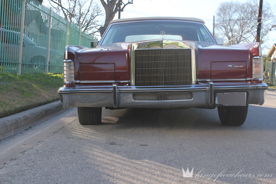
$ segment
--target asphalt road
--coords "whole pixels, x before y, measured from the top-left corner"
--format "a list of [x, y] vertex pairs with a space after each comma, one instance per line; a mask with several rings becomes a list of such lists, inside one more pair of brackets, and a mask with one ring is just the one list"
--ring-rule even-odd
[[[72, 109], [60, 114], [50, 117], [39, 124], [15, 136], [0, 142], [0, 183], [97, 183], [209, 183], [276, 183], [276, 92], [268, 91], [264, 106], [250, 105], [247, 119], [244, 125], [240, 127], [225, 127], [220, 124], [216, 109], [212, 110], [200, 109], [172, 110], [149, 110], [141, 109], [117, 110], [113, 111], [107, 110], [103, 111], [102, 125], [92, 126], [81, 126], [78, 122], [76, 109]], [[183, 177], [183, 169], [186, 174], [187, 168], [193, 174], [191, 178]]]

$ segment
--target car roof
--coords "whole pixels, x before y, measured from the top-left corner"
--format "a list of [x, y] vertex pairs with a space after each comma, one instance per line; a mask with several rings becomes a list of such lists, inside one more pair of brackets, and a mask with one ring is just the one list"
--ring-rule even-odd
[[192, 17], [140, 17], [136, 18], [130, 18], [118, 19], [111, 21], [111, 25], [113, 23], [123, 22], [136, 21], [153, 20], [178, 20], [191, 21], [195, 22], [206, 23], [201, 19], [200, 19]]

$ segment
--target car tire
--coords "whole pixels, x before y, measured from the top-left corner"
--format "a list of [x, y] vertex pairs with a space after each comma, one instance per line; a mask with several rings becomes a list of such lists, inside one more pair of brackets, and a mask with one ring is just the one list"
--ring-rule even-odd
[[226, 126], [241, 126], [245, 121], [247, 116], [248, 110], [248, 105], [244, 106], [219, 106], [218, 108], [218, 112], [221, 123]]
[[79, 123], [82, 125], [97, 125], [101, 123], [101, 119], [102, 109], [101, 107], [95, 107], [97, 108], [91, 107], [78, 107], [78, 113]]

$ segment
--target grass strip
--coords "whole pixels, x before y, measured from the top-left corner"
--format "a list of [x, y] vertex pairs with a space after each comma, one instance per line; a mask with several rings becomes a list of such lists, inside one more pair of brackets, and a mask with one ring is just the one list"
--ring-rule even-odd
[[276, 89], [275, 86], [276, 85], [271, 85], [267, 83], [269, 89]]
[[63, 74], [49, 74], [38, 73], [34, 74], [24, 74], [20, 75], [14, 74], [0, 74], [0, 118], [7, 116], [29, 109], [52, 102], [56, 101], [60, 99], [57, 93], [58, 88], [63, 85]]

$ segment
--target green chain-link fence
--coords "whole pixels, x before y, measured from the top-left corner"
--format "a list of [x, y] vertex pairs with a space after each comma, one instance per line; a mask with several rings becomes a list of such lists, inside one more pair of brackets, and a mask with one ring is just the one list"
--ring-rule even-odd
[[1, 41], [0, 50], [0, 73], [36, 73], [41, 72], [45, 73], [49, 72], [54, 73], [62, 73], [63, 69], [63, 56], [65, 45], [80, 45], [89, 47], [91, 41], [95, 39], [91, 36], [80, 31], [79, 27], [67, 21], [47, 8], [43, 6], [35, 0], [0, 0], [0, 43]]

